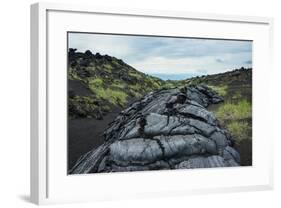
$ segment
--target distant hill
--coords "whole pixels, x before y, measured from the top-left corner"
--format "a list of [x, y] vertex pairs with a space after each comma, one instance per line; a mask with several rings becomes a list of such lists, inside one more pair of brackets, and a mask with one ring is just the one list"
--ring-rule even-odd
[[129, 102], [144, 95], [149, 92], [159, 88], [165, 84], [165, 82], [158, 78], [144, 74], [125, 63], [120, 59], [107, 55], [102, 55], [98, 53], [94, 54], [89, 50], [84, 53], [78, 52], [74, 49], [70, 48], [68, 54], [69, 63], [68, 70], [69, 111], [70, 117], [77, 118], [89, 117], [91, 118], [102, 119], [103, 115], [115, 108], [123, 108]]
[[222, 73], [210, 75], [206, 75], [194, 77], [189, 79], [186, 79], [185, 82], [187, 84], [196, 84], [203, 83], [211, 85], [236, 85], [251, 84], [252, 80], [252, 68], [243, 68], [242, 66], [242, 68]]
[[[252, 102], [252, 68], [243, 68], [242, 66], [242, 68], [222, 73], [210, 75], [200, 76], [181, 81], [180, 85], [190, 85], [205, 84], [211, 87], [214, 89], [219, 91], [226, 101], [229, 101], [234, 102], [235, 96], [236, 94], [237, 99], [243, 98], [250, 102]], [[238, 93], [240, 95], [237, 97]]]

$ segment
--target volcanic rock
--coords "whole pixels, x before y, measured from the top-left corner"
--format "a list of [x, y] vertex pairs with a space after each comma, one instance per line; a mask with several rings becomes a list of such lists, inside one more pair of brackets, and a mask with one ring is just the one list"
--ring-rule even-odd
[[180, 89], [167, 89], [157, 90], [146, 95], [139, 100], [133, 103], [126, 109], [120, 113], [104, 132], [105, 142], [97, 148], [92, 150], [81, 157], [68, 173], [73, 174], [130, 171], [153, 170], [176, 169], [206, 168], [239, 166], [240, 160], [239, 153], [232, 147], [233, 141], [230, 134], [219, 126], [218, 122], [214, 115], [205, 108], [211, 104], [215, 104], [224, 101], [220, 96], [205, 85], [193, 85]]

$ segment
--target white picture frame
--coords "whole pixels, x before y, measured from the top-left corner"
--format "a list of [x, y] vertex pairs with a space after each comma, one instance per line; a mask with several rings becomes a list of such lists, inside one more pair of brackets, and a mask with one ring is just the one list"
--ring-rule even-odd
[[[86, 5], [57, 4], [49, 3], [39, 3], [31, 5], [31, 202], [38, 204], [61, 203], [120, 199], [180, 195], [201, 193], [264, 190], [273, 188], [273, 176], [272, 137], [270, 132], [271, 115], [267, 113], [265, 109], [269, 109], [271, 104], [270, 98], [267, 92], [269, 88], [272, 59], [272, 34], [273, 22], [272, 18], [205, 14], [186, 12], [143, 10], [112, 8], [102, 8]], [[138, 172], [129, 173], [77, 175], [67, 175], [66, 166], [66, 105], [66, 31], [104, 32], [111, 33], [164, 35], [215, 38], [245, 39], [253, 40], [253, 104], [253, 166], [249, 167], [205, 169], [191, 170]], [[172, 23], [169, 29], [164, 25], [168, 22]], [[53, 100], [58, 102], [55, 108]], [[182, 28], [189, 25], [189, 30]], [[108, 27], [102, 27], [105, 23]]]

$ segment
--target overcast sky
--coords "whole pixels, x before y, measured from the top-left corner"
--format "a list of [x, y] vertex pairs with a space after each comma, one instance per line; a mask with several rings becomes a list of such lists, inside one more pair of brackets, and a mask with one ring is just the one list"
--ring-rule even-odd
[[123, 60], [125, 62], [138, 70], [148, 74], [158, 75], [161, 74], [168, 76], [172, 74], [177, 75], [182, 75], [187, 74], [196, 76], [197, 75], [220, 73], [242, 67], [252, 67], [252, 41], [238, 41], [203, 39], [181, 38], [153, 37], [135, 36], [112, 35], [77, 33], [69, 33], [69, 48], [77, 48], [78, 51], [83, 52], [87, 50], [91, 50], [94, 53], [98, 52], [103, 55], [107, 54]]

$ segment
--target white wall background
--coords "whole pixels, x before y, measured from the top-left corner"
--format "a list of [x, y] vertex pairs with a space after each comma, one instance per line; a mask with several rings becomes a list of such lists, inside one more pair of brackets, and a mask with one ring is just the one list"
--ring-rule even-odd
[[[29, 111], [29, 65], [30, 67], [29, 56], [29, 5], [36, 1], [24, 0], [7, 0], [1, 2], [0, 11], [0, 61], [0, 142], [0, 207], [18, 207], [22, 208], [35, 206], [29, 203]], [[281, 175], [281, 135], [279, 129], [281, 126], [281, 98], [281, 74], [279, 70], [281, 70], [280, 54], [281, 50], [281, 15], [279, 1], [271, 0], [190, 0], [172, 0], [168, 1], [160, 0], [98, 0], [69, 0], [68, 2], [77, 3], [94, 4], [102, 6], [135, 8], [144, 9], [181, 10], [196, 12], [201, 12], [257, 16], [269, 16], [275, 18], [274, 39], [274, 73], [272, 76], [271, 96], [275, 103], [271, 110], [274, 115], [275, 123], [271, 125], [275, 136], [275, 187], [274, 191], [222, 194], [196, 195], [192, 196], [163, 198], [140, 200], [105, 202], [94, 204], [78, 204], [53, 206], [57, 207], [120, 207], [124, 208], [157, 207], [217, 207], [231, 208], [234, 207], [281, 207], [281, 181], [279, 176]], [[55, 2], [67, 2], [58, 0]]]

